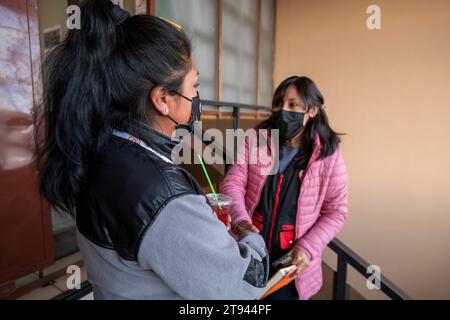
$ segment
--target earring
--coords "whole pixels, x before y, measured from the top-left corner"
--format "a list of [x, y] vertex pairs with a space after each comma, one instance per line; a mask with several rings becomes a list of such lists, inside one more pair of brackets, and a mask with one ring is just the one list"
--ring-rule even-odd
[[164, 112], [167, 114], [169, 111], [169, 109], [167, 108], [165, 108]]

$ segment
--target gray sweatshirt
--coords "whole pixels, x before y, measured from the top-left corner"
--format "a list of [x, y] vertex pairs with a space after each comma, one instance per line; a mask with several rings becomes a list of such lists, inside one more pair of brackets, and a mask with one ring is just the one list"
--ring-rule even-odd
[[242, 300], [259, 298], [263, 294], [268, 275], [269, 262], [265, 243], [261, 236], [255, 233], [249, 233], [237, 241], [230, 235], [223, 224], [217, 218], [212, 209], [206, 202], [205, 195], [184, 195], [169, 202], [162, 210], [143, 236], [140, 247], [137, 261], [128, 261], [120, 257], [116, 251], [98, 246], [78, 232], [78, 242], [88, 273], [88, 279], [93, 286], [95, 299], [152, 299], [161, 300], [194, 299]]

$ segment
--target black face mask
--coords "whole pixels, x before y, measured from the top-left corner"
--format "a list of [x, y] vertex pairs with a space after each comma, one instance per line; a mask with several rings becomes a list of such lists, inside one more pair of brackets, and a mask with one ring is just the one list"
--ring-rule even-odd
[[305, 113], [294, 112], [290, 111], [282, 110], [273, 112], [271, 120], [273, 129], [279, 129], [280, 133], [280, 138], [283, 140], [288, 140], [294, 137], [302, 130]]
[[194, 124], [200, 121], [201, 114], [202, 110], [202, 106], [200, 98], [198, 91], [196, 96], [191, 99], [175, 91], [174, 92], [174, 93], [187, 100], [192, 103], [192, 108], [190, 122], [187, 124], [181, 124], [176, 121], [172, 117], [168, 116], [176, 125], [175, 129], [178, 130], [178, 129], [182, 129], [187, 130], [191, 134], [194, 130]]

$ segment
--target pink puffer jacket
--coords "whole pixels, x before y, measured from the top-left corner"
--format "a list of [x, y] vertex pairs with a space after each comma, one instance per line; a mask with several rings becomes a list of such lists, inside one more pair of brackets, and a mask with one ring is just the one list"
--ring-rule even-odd
[[[295, 283], [301, 300], [307, 300], [319, 291], [323, 282], [321, 263], [322, 252], [329, 242], [334, 239], [341, 229], [347, 216], [348, 188], [348, 178], [340, 147], [336, 150], [334, 154], [322, 160], [317, 160], [321, 150], [320, 138], [316, 135], [314, 151], [304, 174], [298, 201], [294, 244], [306, 252], [311, 258], [311, 264], [302, 274], [298, 276]], [[233, 225], [236, 225], [245, 220], [251, 222], [253, 213], [258, 204], [267, 176], [261, 174], [261, 167], [271, 166], [273, 156], [270, 151], [259, 153], [258, 159], [249, 164], [249, 155], [255, 152], [246, 140], [245, 147], [237, 156], [244, 160], [238, 164], [234, 164], [227, 174], [221, 188], [221, 192], [231, 197], [233, 201], [230, 212]]]

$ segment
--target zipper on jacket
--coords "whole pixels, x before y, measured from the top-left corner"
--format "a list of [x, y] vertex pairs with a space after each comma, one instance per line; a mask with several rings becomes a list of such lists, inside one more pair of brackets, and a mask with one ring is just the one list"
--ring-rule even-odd
[[277, 188], [275, 202], [272, 217], [272, 221], [269, 236], [268, 251], [270, 255], [271, 249], [273, 236], [273, 232], [275, 227], [275, 223], [277, 214], [278, 205], [279, 201], [279, 197], [283, 180], [283, 174], [281, 174], [280, 177]]

